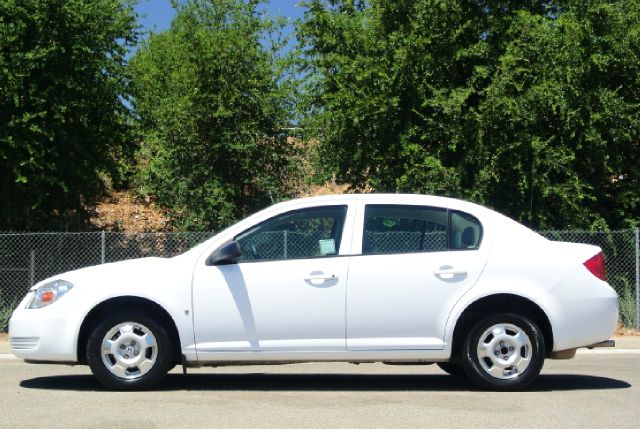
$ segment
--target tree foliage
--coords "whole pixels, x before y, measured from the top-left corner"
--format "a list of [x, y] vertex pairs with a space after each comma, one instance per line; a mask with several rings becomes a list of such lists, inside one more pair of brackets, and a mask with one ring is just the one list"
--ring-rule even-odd
[[472, 199], [489, 205], [536, 228], [620, 227], [640, 216], [640, 1], [602, 1], [380, 0], [306, 1], [308, 9], [297, 30], [305, 58], [303, 72], [308, 78], [306, 108], [310, 115], [308, 125], [317, 130], [323, 162], [338, 178], [359, 187], [370, 186], [377, 190], [433, 193]]
[[169, 30], [151, 36], [136, 53], [131, 63], [136, 85], [135, 107], [141, 118], [142, 157], [148, 160], [142, 171], [142, 183], [146, 191], [156, 196], [159, 203], [170, 209], [178, 226], [191, 229], [217, 229], [286, 195], [285, 179], [290, 168], [289, 157], [293, 149], [282, 130], [289, 118], [291, 99], [291, 86], [287, 78], [281, 40], [277, 37], [281, 24], [264, 15], [259, 9], [259, 1], [222, 0], [190, 0], [177, 6], [177, 14]]
[[102, 191], [101, 174], [115, 171], [119, 157], [129, 149], [129, 112], [123, 104], [128, 92], [125, 56], [129, 47], [136, 43], [136, 17], [131, 4], [125, 0], [5, 0], [0, 3], [0, 187], [2, 194], [0, 201], [0, 229], [31, 229], [62, 228]]
[[[176, 3], [177, 14], [169, 30], [146, 38], [127, 66], [126, 53], [137, 41], [136, 17], [130, 0], [4, 0], [0, 8], [0, 229], [62, 228], [101, 193], [105, 176], [118, 177], [118, 161], [136, 149], [132, 132], [135, 124], [140, 151], [139, 185], [172, 213], [181, 229], [217, 229], [269, 203], [290, 195], [300, 172], [295, 147], [282, 129], [301, 118], [317, 139], [317, 171], [358, 188], [448, 195], [481, 202], [536, 228], [617, 228], [640, 223], [640, 0], [517, 0], [306, 0], [307, 11], [295, 30], [301, 51], [284, 54], [283, 23], [264, 14], [260, 0], [188, 0]], [[304, 100], [298, 113], [292, 111], [299, 88]], [[293, 60], [301, 64], [295, 76], [290, 75]]]

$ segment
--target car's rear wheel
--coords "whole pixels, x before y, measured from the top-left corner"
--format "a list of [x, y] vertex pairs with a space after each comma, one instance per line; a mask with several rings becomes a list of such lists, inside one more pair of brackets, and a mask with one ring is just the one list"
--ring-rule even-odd
[[457, 377], [465, 377], [467, 376], [462, 365], [457, 364], [449, 362], [438, 362], [437, 365], [444, 371], [448, 374]]
[[472, 381], [480, 386], [494, 390], [510, 391], [522, 389], [532, 382], [539, 374], [543, 366], [545, 354], [545, 347], [543, 335], [535, 322], [528, 318], [517, 314], [507, 313], [490, 316], [478, 322], [466, 338], [463, 348], [463, 366], [466, 373]]
[[107, 388], [118, 390], [131, 390], [146, 389], [154, 386], [162, 380], [173, 365], [172, 352], [172, 343], [163, 326], [143, 314], [132, 312], [114, 315], [103, 321], [96, 327], [90, 336], [87, 345], [87, 357], [88, 363], [95, 377]]

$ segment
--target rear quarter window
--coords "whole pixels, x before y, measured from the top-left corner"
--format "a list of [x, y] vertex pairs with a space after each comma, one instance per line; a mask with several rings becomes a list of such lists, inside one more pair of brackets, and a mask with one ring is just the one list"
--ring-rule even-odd
[[483, 231], [480, 221], [475, 217], [467, 213], [456, 211], [450, 211], [450, 250], [469, 250], [478, 249], [481, 242]]

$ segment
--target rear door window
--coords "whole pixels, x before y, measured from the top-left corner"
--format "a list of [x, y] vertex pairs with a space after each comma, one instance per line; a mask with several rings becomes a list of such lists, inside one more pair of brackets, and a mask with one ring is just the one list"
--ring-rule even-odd
[[482, 236], [482, 227], [478, 219], [467, 213], [436, 207], [404, 205], [367, 205], [365, 211], [362, 254], [382, 254], [428, 252], [455, 250], [473, 250], [479, 248]]
[[440, 251], [447, 249], [447, 236], [448, 214], [446, 209], [419, 206], [375, 205], [367, 205], [365, 212], [365, 217], [362, 254], [402, 253]]

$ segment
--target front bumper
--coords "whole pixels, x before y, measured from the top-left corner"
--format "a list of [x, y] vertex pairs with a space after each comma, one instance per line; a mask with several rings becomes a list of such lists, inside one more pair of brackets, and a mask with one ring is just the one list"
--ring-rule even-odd
[[63, 302], [40, 309], [26, 309], [26, 305], [33, 293], [29, 293], [14, 312], [9, 323], [9, 340], [12, 353], [19, 358], [32, 361], [71, 362], [77, 362], [76, 337], [76, 324], [70, 320], [64, 305], [57, 306]]

